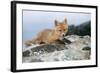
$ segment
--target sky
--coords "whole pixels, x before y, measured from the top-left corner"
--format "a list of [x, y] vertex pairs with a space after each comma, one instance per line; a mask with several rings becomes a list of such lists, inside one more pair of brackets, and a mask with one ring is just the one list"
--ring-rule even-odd
[[38, 32], [44, 29], [48, 28], [49, 29], [53, 29], [54, 27], [54, 21], [57, 20], [59, 22], [65, 21], [63, 20], [66, 18], [68, 22], [68, 25], [73, 25], [71, 24], [78, 25], [85, 22], [90, 20], [91, 18], [91, 14], [87, 13], [83, 13], [69, 12], [60, 12], [46, 11], [37, 11], [27, 10], [23, 10], [23, 39], [24, 41], [29, 40], [35, 37]]

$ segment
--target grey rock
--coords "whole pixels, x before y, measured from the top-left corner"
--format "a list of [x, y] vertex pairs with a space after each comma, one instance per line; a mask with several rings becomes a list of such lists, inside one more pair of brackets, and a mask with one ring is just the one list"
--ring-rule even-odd
[[64, 37], [64, 39], [59, 41], [56, 42], [58, 43], [48, 44], [40, 45], [36, 47], [32, 47], [29, 49], [26, 48], [25, 52], [24, 50], [23, 53], [23, 62], [42, 62], [57, 61], [61, 61], [76, 60], [86, 60], [90, 59], [91, 51], [91, 37], [87, 35], [85, 36], [71, 35], [67, 35], [69, 36]]
[[29, 50], [25, 50], [27, 51], [23, 52], [23, 56], [25, 57], [29, 57], [30, 55], [30, 51]]

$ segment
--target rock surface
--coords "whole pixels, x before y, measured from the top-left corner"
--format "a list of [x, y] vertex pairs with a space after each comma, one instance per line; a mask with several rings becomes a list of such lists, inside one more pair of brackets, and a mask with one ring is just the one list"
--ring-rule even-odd
[[26, 48], [27, 49], [23, 50], [23, 62], [42, 62], [57, 61], [61, 61], [76, 60], [86, 60], [90, 59], [91, 51], [91, 37], [87, 35], [88, 36], [69, 35], [67, 36], [62, 40], [60, 41], [62, 42], [58, 41], [59, 42], [54, 44], [50, 44], [38, 45], [39, 46], [34, 45]]

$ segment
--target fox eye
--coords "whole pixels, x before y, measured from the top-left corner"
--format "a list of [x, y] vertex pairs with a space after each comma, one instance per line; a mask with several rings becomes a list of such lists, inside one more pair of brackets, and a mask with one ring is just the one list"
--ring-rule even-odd
[[61, 32], [63, 30], [58, 30]]
[[66, 31], [66, 29], [63, 30]]

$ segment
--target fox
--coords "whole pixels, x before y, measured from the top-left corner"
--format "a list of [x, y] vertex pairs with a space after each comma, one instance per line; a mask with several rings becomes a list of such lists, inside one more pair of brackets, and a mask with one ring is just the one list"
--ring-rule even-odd
[[68, 31], [68, 23], [66, 18], [65, 17], [64, 21], [60, 22], [56, 20], [54, 21], [55, 27], [51, 29], [45, 29], [41, 31], [37, 34], [37, 37], [32, 39], [32, 40], [27, 41], [26, 44], [27, 45], [31, 46], [33, 44], [50, 44], [54, 43], [58, 40], [62, 39], [66, 34]]

